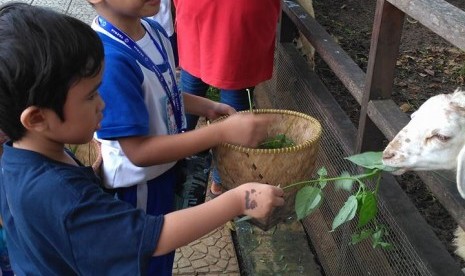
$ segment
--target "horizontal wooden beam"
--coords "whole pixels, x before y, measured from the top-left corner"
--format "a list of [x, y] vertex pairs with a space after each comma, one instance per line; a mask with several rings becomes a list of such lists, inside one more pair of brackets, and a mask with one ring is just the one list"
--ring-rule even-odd
[[293, 22], [304, 36], [312, 45], [321, 57], [328, 65], [360, 105], [361, 102], [365, 80], [365, 73], [340, 46], [331, 35], [327, 33], [325, 29], [297, 3], [292, 1], [283, 1], [283, 11]]
[[394, 137], [410, 120], [409, 116], [401, 111], [399, 107], [395, 102], [390, 99], [384, 100], [373, 100], [368, 102], [367, 109], [367, 114], [373, 122], [385, 136], [388, 140], [392, 140]]
[[454, 6], [443, 0], [386, 0], [420, 23], [458, 48], [465, 51], [465, 11], [462, 10]]

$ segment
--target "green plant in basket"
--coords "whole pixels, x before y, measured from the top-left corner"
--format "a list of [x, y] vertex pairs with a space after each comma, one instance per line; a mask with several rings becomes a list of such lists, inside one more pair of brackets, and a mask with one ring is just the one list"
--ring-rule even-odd
[[284, 134], [277, 134], [276, 136], [268, 138], [259, 145], [258, 148], [263, 149], [277, 149], [281, 148], [294, 146], [295, 144], [293, 141]]
[[[278, 134], [273, 137], [269, 137], [258, 146], [259, 149], [276, 149], [295, 146], [295, 144], [293, 140], [288, 137], [285, 133], [282, 133]], [[248, 94], [249, 106], [250, 112], [253, 113], [253, 108], [250, 91], [249, 89], [246, 89]]]
[[74, 154], [76, 154], [77, 150], [79, 146], [80, 145], [72, 144], [66, 144], [65, 146]]

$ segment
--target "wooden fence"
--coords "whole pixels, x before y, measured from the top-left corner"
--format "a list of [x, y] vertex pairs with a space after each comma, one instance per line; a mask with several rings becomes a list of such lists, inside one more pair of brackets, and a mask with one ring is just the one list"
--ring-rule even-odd
[[[280, 43], [291, 42], [295, 27], [308, 39], [319, 55], [328, 65], [359, 104], [361, 109], [356, 139], [347, 139], [347, 144], [341, 145], [350, 152], [355, 153], [371, 150], [378, 151], [383, 150], [383, 142], [387, 139], [391, 140], [409, 120], [408, 116], [402, 112], [398, 106], [391, 98], [394, 80], [394, 73], [400, 45], [404, 19], [408, 15], [456, 47], [465, 51], [465, 12], [442, 0], [377, 0], [367, 71], [366, 73], [355, 63], [314, 18], [308, 15], [302, 7], [293, 1], [283, 1], [283, 15], [281, 23]], [[465, 200], [461, 198], [455, 186], [437, 175], [430, 172], [418, 172], [420, 177], [434, 195], [461, 227], [465, 229]], [[423, 249], [422, 257], [428, 261], [433, 274], [446, 275], [447, 271], [439, 257], [435, 256], [428, 247], [433, 245], [422, 245], [421, 230], [415, 229], [415, 225], [410, 225], [409, 214], [405, 211], [405, 217], [398, 222], [406, 231], [410, 241], [418, 247]], [[404, 195], [396, 194], [403, 191], [398, 186], [391, 189], [381, 184], [383, 196], [392, 212], [402, 214], [406, 207], [400, 200]], [[350, 137], [342, 128], [340, 135]], [[393, 181], [391, 176], [386, 176], [384, 181]]]

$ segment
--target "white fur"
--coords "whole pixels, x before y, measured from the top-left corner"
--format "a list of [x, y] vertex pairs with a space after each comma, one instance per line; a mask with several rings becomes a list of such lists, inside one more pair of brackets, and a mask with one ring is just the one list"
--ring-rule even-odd
[[[465, 92], [457, 88], [453, 94], [441, 94], [430, 98], [415, 112], [411, 115], [411, 120], [394, 138], [385, 149], [383, 153], [383, 164], [399, 169], [395, 173], [400, 174], [406, 171], [437, 170], [456, 170], [457, 189], [462, 197], [465, 198]], [[459, 226], [455, 232], [454, 244], [457, 248], [455, 253], [463, 259], [465, 259], [465, 231]]]

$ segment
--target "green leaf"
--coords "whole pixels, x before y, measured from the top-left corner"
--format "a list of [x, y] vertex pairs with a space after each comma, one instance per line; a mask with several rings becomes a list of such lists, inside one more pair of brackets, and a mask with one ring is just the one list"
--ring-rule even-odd
[[325, 177], [328, 175], [327, 169], [325, 167], [321, 167], [317, 172], [317, 173], [321, 178], [322, 176]]
[[346, 159], [358, 165], [359, 166], [372, 169], [375, 168], [380, 168], [377, 166], [383, 166], [382, 161], [382, 152], [366, 152], [359, 154], [350, 156], [345, 158]]
[[297, 215], [297, 219], [300, 220], [304, 218], [310, 214], [320, 206], [323, 200], [323, 197], [321, 189], [315, 187], [307, 186], [299, 190], [296, 196], [295, 205], [295, 210]]
[[320, 189], [324, 189], [325, 188], [327, 184], [327, 180], [323, 179], [319, 179], [321, 180], [318, 182]]
[[385, 227], [377, 227], [375, 230], [375, 231], [372, 236], [373, 240], [376, 241], [381, 241], [382, 238], [384, 234], [385, 229], [383, 228]]
[[[339, 179], [335, 181], [335, 188], [338, 189], [342, 189], [349, 192], [352, 190], [354, 179]], [[345, 171], [341, 173], [340, 177], [343, 178], [350, 177], [350, 176], [349, 172]]]
[[258, 147], [258, 148], [265, 149], [277, 149], [286, 147], [290, 147], [295, 145], [295, 143], [284, 134], [277, 134], [276, 136], [265, 139]]
[[365, 192], [361, 200], [361, 205], [359, 213], [359, 218], [357, 227], [362, 228], [360, 227], [364, 227], [367, 224], [376, 216], [378, 211], [377, 204], [377, 200], [376, 195], [372, 192]]
[[384, 241], [383, 238], [386, 232], [385, 228], [383, 227], [377, 227], [372, 235], [373, 243], [372, 245], [374, 249], [375, 248], [380, 247], [384, 249], [391, 249], [392, 247], [392, 245], [391, 244]]
[[353, 219], [355, 217], [357, 209], [358, 204], [356, 196], [352, 195], [351, 195], [345, 203], [343, 207], [341, 208], [333, 221], [332, 226], [332, 231], [333, 231], [342, 224]]
[[354, 245], [368, 238], [373, 235], [374, 230], [372, 229], [365, 229], [358, 233], [358, 234], [356, 233], [351, 236], [351, 240], [350, 244]]
[[354, 155], [344, 158], [362, 167], [372, 169], [379, 169], [384, 171], [391, 172], [396, 170], [396, 168], [385, 166], [382, 161], [382, 152], [366, 152]]
[[325, 179], [328, 174], [328, 173], [325, 167], [321, 167], [318, 171], [317, 173], [319, 176], [319, 181], [318, 183], [320, 187], [320, 189], [324, 189], [327, 183], [327, 180]]
[[350, 156], [345, 158], [346, 159], [362, 167], [372, 169], [379, 169], [385, 171], [391, 172], [396, 170], [397, 169], [387, 166], [385, 166], [382, 161], [382, 152], [365, 152], [359, 154]]
[[383, 249], [388, 250], [393, 248], [392, 244], [391, 244], [387, 242], [376, 242], [378, 243], [373, 243], [373, 248], [376, 248], [381, 247]]

